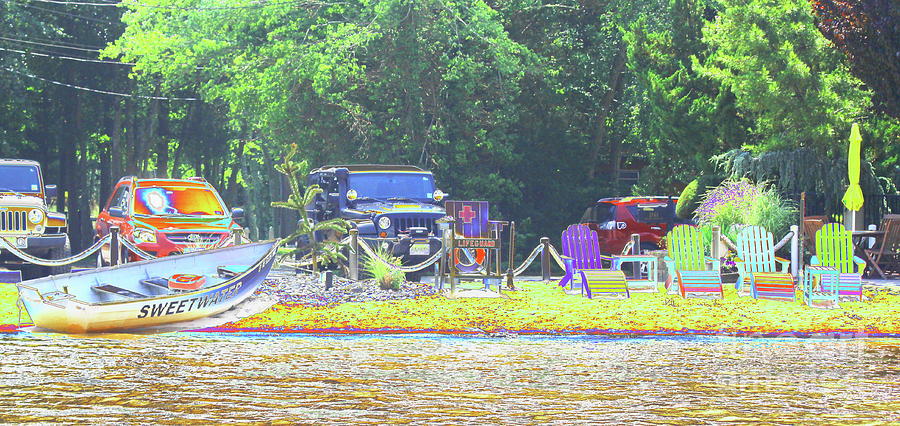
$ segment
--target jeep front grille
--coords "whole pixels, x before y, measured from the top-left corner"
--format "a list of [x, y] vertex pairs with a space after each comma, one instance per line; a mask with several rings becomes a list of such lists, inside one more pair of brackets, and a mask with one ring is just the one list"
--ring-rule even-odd
[[27, 211], [0, 211], [0, 232], [26, 232], [30, 230], [30, 223], [27, 219]]
[[173, 243], [178, 244], [188, 244], [209, 245], [218, 243], [226, 234], [224, 233], [167, 233], [166, 238]]
[[404, 217], [404, 218], [395, 218], [396, 228], [398, 233], [406, 233], [410, 227], [422, 227], [428, 229], [429, 234], [436, 234], [436, 230], [435, 219], [427, 218]]

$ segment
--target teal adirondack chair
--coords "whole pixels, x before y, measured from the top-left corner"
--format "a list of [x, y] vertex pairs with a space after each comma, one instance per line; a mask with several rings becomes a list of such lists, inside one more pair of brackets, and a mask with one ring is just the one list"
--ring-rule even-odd
[[841, 223], [831, 223], [823, 226], [816, 234], [816, 255], [811, 257], [810, 265], [833, 267], [840, 271], [838, 295], [855, 297], [862, 301], [862, 277], [866, 264], [864, 260], [854, 255], [854, 249], [851, 232], [847, 231]]
[[[788, 272], [790, 261], [782, 258], [776, 257], [774, 252], [773, 235], [764, 228], [756, 226], [748, 226], [739, 233], [737, 244], [737, 256], [735, 260], [739, 275], [735, 288], [740, 291], [745, 285], [749, 285], [751, 294], [755, 298], [760, 298], [795, 301], [795, 285], [793, 277]], [[776, 263], [781, 265], [780, 272], [776, 268]]]
[[[687, 297], [701, 293], [718, 293], [719, 297], [723, 297], [719, 260], [705, 256], [705, 246], [702, 235], [697, 228], [686, 225], [675, 226], [667, 236], [668, 253], [664, 260], [668, 273], [666, 287], [670, 288], [677, 281], [682, 297]], [[711, 265], [711, 270], [707, 265]]]

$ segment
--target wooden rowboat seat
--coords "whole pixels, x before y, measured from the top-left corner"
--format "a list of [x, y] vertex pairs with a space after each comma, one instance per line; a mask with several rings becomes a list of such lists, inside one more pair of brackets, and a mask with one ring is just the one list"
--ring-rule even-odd
[[94, 291], [119, 296], [126, 299], [137, 299], [148, 298], [149, 296], [129, 290], [110, 284], [103, 284], [101, 285], [97, 285], [90, 287]]

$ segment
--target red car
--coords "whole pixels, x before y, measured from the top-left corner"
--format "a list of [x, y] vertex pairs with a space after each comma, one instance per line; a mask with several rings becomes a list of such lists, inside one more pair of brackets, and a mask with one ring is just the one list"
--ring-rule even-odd
[[[674, 216], [676, 197], [672, 197], [672, 206], [668, 207], [668, 197], [628, 197], [624, 198], [606, 198], [598, 200], [594, 206], [588, 207], [580, 221], [597, 232], [601, 252], [609, 254], [620, 254], [622, 250], [629, 241], [632, 234], [640, 234], [641, 251], [660, 249], [660, 239], [666, 235], [668, 230], [669, 216]], [[687, 223], [683, 220], [675, 217], [673, 222], [677, 224]]]
[[[133, 243], [142, 250], [157, 257], [179, 254], [211, 248], [223, 245], [234, 230], [241, 229], [236, 220], [243, 218], [243, 210], [238, 208], [228, 211], [223, 201], [213, 186], [201, 178], [177, 179], [139, 179], [135, 177], [125, 177], [117, 183], [110, 198], [98, 216], [96, 223], [96, 238], [103, 238], [112, 226], [118, 226], [121, 237]], [[108, 245], [101, 250], [103, 263], [108, 263], [110, 257]], [[131, 253], [130, 260], [140, 260]]]

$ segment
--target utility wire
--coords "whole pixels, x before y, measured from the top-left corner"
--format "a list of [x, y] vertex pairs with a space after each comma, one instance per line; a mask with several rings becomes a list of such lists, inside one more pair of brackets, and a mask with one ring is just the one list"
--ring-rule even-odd
[[100, 52], [100, 49], [93, 49], [77, 47], [67, 46], [37, 42], [25, 40], [4, 37], [0, 34], [0, 40], [37, 45], [58, 48], [70, 49], [83, 51], [94, 52]]
[[135, 65], [135, 63], [112, 61], [95, 59], [81, 58], [68, 56], [54, 55], [42, 53], [24, 51], [0, 47], [0, 51], [7, 51], [22, 54], [51, 58], [58, 59], [62, 59], [83, 62], [87, 62], [131, 66]]
[[105, 48], [105, 46], [99, 46], [91, 45], [65, 40], [52, 40], [43, 38], [39, 38], [26, 34], [15, 34], [11, 35], [5, 34], [0, 34], [0, 36], [12, 36], [14, 37], [27, 36], [28, 40], [30, 40], [47, 43], [55, 43], [60, 45], [64, 47], [79, 47], [89, 49], [101, 50]]
[[270, 6], [294, 4], [299, 6], [304, 5], [323, 5], [340, 4], [338, 3], [331, 3], [303, 1], [296, 0], [275, 2], [266, 0], [258, 0], [253, 2], [253, 4], [238, 6], [221, 6], [197, 7], [166, 5], [155, 5], [133, 1], [111, 2], [103, 2], [99, 3], [93, 2], [73, 2], [58, 0], [30, 0], [36, 2], [40, 2], [56, 4], [79, 5], [84, 5], [104, 7], [136, 6], [149, 8], [179, 10], [192, 10], [196, 11], [211, 10], [255, 9]]
[[107, 20], [79, 15], [66, 12], [43, 8], [29, 4], [10, 0], [2, 0], [8, 3], [17, 4], [21, 6], [43, 11], [50, 13], [53, 13], [89, 21], [114, 25], [122, 25], [122, 22], [115, 22]]
[[53, 84], [79, 90], [101, 94], [124, 97], [158, 100], [177, 101], [198, 101], [201, 99], [195, 98], [167, 97], [138, 95], [106, 91], [89, 88], [65, 83], [44, 78], [34, 75], [18, 71], [8, 68], [0, 68], [0, 69], [17, 74], [33, 78]]

